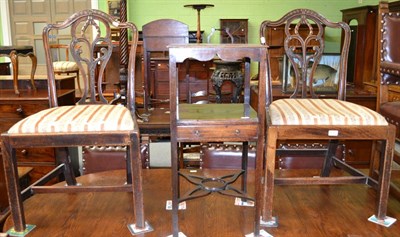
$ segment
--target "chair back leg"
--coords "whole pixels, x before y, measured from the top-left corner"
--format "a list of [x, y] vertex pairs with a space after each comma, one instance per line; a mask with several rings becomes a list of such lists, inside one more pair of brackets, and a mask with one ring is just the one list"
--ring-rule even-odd
[[55, 149], [57, 159], [60, 163], [64, 164], [64, 168], [63, 173], [66, 183], [70, 186], [73, 185], [77, 185], [76, 177], [75, 176], [73, 167], [69, 151], [67, 147], [62, 147], [64, 148], [59, 148]]
[[333, 164], [333, 159], [331, 158], [336, 155], [336, 151], [339, 144], [339, 141], [337, 140], [331, 140], [328, 142], [328, 146], [323, 164], [323, 166], [321, 172], [321, 177], [329, 177]]

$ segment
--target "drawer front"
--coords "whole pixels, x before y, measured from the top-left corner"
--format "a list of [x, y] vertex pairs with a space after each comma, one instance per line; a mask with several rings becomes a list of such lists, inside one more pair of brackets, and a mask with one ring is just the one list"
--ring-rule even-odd
[[[55, 168], [56, 164], [55, 160], [54, 149], [48, 148], [33, 148], [31, 149], [17, 149], [16, 152], [18, 164], [19, 167], [31, 167], [33, 168], [29, 175], [29, 182], [30, 184], [38, 180], [50, 171]], [[53, 184], [59, 181], [55, 179], [47, 184]], [[1, 162], [0, 169], [2, 166], [2, 162]], [[0, 154], [0, 161], [2, 158]], [[0, 181], [3, 177], [0, 177]], [[1, 199], [0, 204], [1, 206]]]
[[[17, 149], [16, 152], [18, 164], [19, 167], [32, 167], [33, 169], [29, 175], [30, 179], [30, 184], [40, 179], [46, 174], [56, 167], [54, 149], [50, 148], [29, 148], [27, 149]], [[47, 184], [53, 184], [59, 181], [55, 179]]]
[[55, 150], [52, 148], [24, 148], [22, 149], [18, 149], [16, 150], [16, 154], [18, 162], [26, 163], [30, 163], [34, 162], [35, 163], [48, 163], [55, 164]]
[[168, 61], [164, 62], [154, 62], [155, 64], [156, 70], [160, 70], [169, 71]]
[[351, 140], [347, 140], [349, 141], [345, 141], [345, 157], [346, 163], [347, 163], [354, 166], [362, 168], [368, 168], [370, 164], [370, 160], [372, 149], [372, 141], [362, 140], [363, 141]]
[[221, 125], [203, 126], [179, 126], [177, 129], [177, 133], [178, 141], [193, 141], [195, 142], [210, 141], [256, 141], [258, 134], [258, 125]]
[[164, 82], [169, 82], [169, 71], [166, 71], [159, 70], [155, 71], [155, 83], [163, 81]]
[[0, 133], [7, 131], [8, 131], [8, 129], [12, 127], [15, 123], [16, 123], [21, 119], [15, 118], [0, 118]]
[[40, 103], [32, 103], [32, 104], [24, 102], [20, 102], [22, 103], [8, 104], [0, 104], [0, 111], [5, 118], [17, 118], [21, 119], [33, 114], [37, 112], [49, 108], [48, 103], [44, 104]]
[[2, 115], [0, 119], [0, 132], [4, 132], [8, 130], [9, 128], [20, 120], [37, 112], [48, 108], [48, 104], [28, 104], [24, 102], [20, 102], [22, 103], [8, 104], [0, 104], [0, 112]]
[[[169, 99], [170, 95], [169, 82], [158, 82], [155, 87], [155, 92], [156, 92], [154, 96], [155, 99]], [[181, 100], [185, 100], [187, 96], [187, 85], [183, 83], [180, 83], [179, 86], [179, 90], [180, 98]]]
[[[28, 164], [29, 165], [22, 164], [18, 164], [19, 167], [32, 167], [33, 169], [29, 174], [29, 183], [31, 184], [41, 178], [53, 169], [55, 168], [55, 165], [49, 164], [36, 164], [32, 165]], [[60, 179], [59, 181], [57, 177], [46, 184], [47, 185], [55, 184], [56, 183], [60, 182]]]

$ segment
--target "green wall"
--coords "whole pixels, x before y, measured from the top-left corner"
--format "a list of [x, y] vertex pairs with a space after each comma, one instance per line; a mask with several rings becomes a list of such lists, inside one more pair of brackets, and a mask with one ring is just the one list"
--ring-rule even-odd
[[0, 17], [0, 45], [4, 44], [3, 43], [3, 38], [2, 35], [3, 37], [2, 26], [2, 21]]
[[[171, 18], [179, 20], [189, 25], [189, 29], [195, 31], [197, 28], [197, 11], [183, 6], [187, 4], [200, 3], [214, 4], [215, 7], [206, 9], [201, 11], [201, 27], [205, 32], [206, 37], [212, 27], [219, 28], [219, 18], [249, 18], [249, 43], [259, 43], [258, 28], [260, 24], [263, 20], [270, 19], [275, 20], [290, 10], [297, 8], [310, 8], [335, 21], [341, 21], [341, 9], [356, 7], [367, 5], [377, 5], [379, 0], [229, 0], [195, 0], [127, 0], [128, 8], [128, 20], [133, 22], [137, 25], [139, 29], [145, 24], [153, 20], [165, 18]], [[339, 45], [340, 37], [336, 35], [327, 35], [329, 49], [334, 52]], [[99, 9], [107, 11], [107, 0], [99, 0]], [[216, 36], [211, 39], [213, 43], [219, 42], [219, 37]], [[3, 34], [0, 21], [0, 45]]]
[[[2, 25], [2, 21], [0, 17], [0, 45], [3, 45], [3, 36]], [[5, 58], [4, 57], [0, 57], [0, 62], [5, 62]]]
[[[205, 32], [205, 37], [208, 35], [212, 27], [219, 28], [219, 19], [224, 18], [247, 18], [249, 25], [249, 43], [259, 43], [259, 26], [263, 20], [269, 19], [276, 20], [289, 11], [296, 8], [308, 8], [316, 11], [328, 18], [334, 21], [341, 21], [341, 9], [356, 7], [367, 5], [377, 5], [379, 0], [232, 0], [228, 1], [224, 0], [199, 0], [195, 1], [191, 0], [127, 0], [128, 4], [128, 20], [134, 22], [140, 30], [145, 23], [158, 19], [167, 18], [172, 18], [183, 22], [189, 25], [189, 29], [195, 31], [197, 28], [197, 11], [191, 8], [184, 7], [184, 5], [196, 3], [212, 4], [216, 6], [201, 11], [201, 27]], [[331, 52], [335, 52], [339, 49], [340, 35], [335, 34], [329, 35], [328, 31], [326, 35], [327, 43], [327, 50]], [[105, 11], [107, 10], [107, 1], [99, 0], [99, 8]], [[219, 43], [219, 38], [216, 34], [212, 39], [212, 43]]]

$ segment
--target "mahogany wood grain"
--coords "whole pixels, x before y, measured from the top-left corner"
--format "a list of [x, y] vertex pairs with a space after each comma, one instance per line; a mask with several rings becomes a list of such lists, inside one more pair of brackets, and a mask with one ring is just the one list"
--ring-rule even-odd
[[[280, 225], [276, 228], [263, 228], [273, 236], [288, 237], [355, 236], [397, 236], [400, 231], [400, 221], [387, 228], [368, 222], [367, 218], [373, 214], [376, 192], [367, 186], [353, 185], [334, 186], [277, 186], [275, 192], [275, 211], [280, 218]], [[125, 225], [133, 222], [131, 199], [130, 193], [110, 193], [37, 194], [24, 202], [27, 222], [38, 226], [29, 234], [30, 237], [57, 236], [131, 236]], [[216, 237], [241, 237], [252, 232], [253, 224], [254, 208], [233, 206], [234, 198], [213, 194], [204, 198], [187, 201], [187, 210], [179, 212], [180, 229], [188, 236], [197, 237], [211, 236]], [[170, 211], [165, 210], [166, 200], [171, 200], [171, 171], [167, 169], [149, 169], [143, 171], [143, 188], [145, 204], [145, 210], [148, 221], [153, 225], [155, 231], [137, 236], [144, 237], [155, 237], [166, 236], [172, 234]], [[125, 174], [123, 170], [90, 174], [81, 177], [77, 180], [85, 185], [104, 184], [117, 184], [125, 181]], [[391, 196], [388, 203], [388, 215], [400, 219], [400, 202]], [[277, 172], [279, 176], [312, 175], [309, 170], [282, 170]], [[249, 192], [254, 192], [254, 173], [250, 170], [249, 177]], [[220, 175], [230, 171], [206, 170], [202, 171], [208, 175]], [[5, 231], [13, 224], [10, 217], [5, 224]], [[182, 182], [183, 190], [189, 187], [186, 182]]]

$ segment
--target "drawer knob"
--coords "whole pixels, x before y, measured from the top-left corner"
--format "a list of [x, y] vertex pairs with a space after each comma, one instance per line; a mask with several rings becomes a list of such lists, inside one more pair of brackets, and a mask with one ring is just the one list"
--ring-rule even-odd
[[200, 136], [200, 131], [199, 130], [195, 130], [194, 134], [197, 136]]
[[240, 130], [238, 129], [236, 129], [235, 132], [236, 135], [239, 135], [240, 134]]
[[22, 149], [24, 150], [21, 150], [21, 154], [25, 156], [28, 155], [28, 151], [26, 149]]
[[354, 156], [354, 153], [352, 149], [348, 149], [348, 153], [350, 156]]
[[19, 105], [19, 106], [16, 110], [17, 113], [23, 114], [24, 113], [23, 109], [21, 105]]

